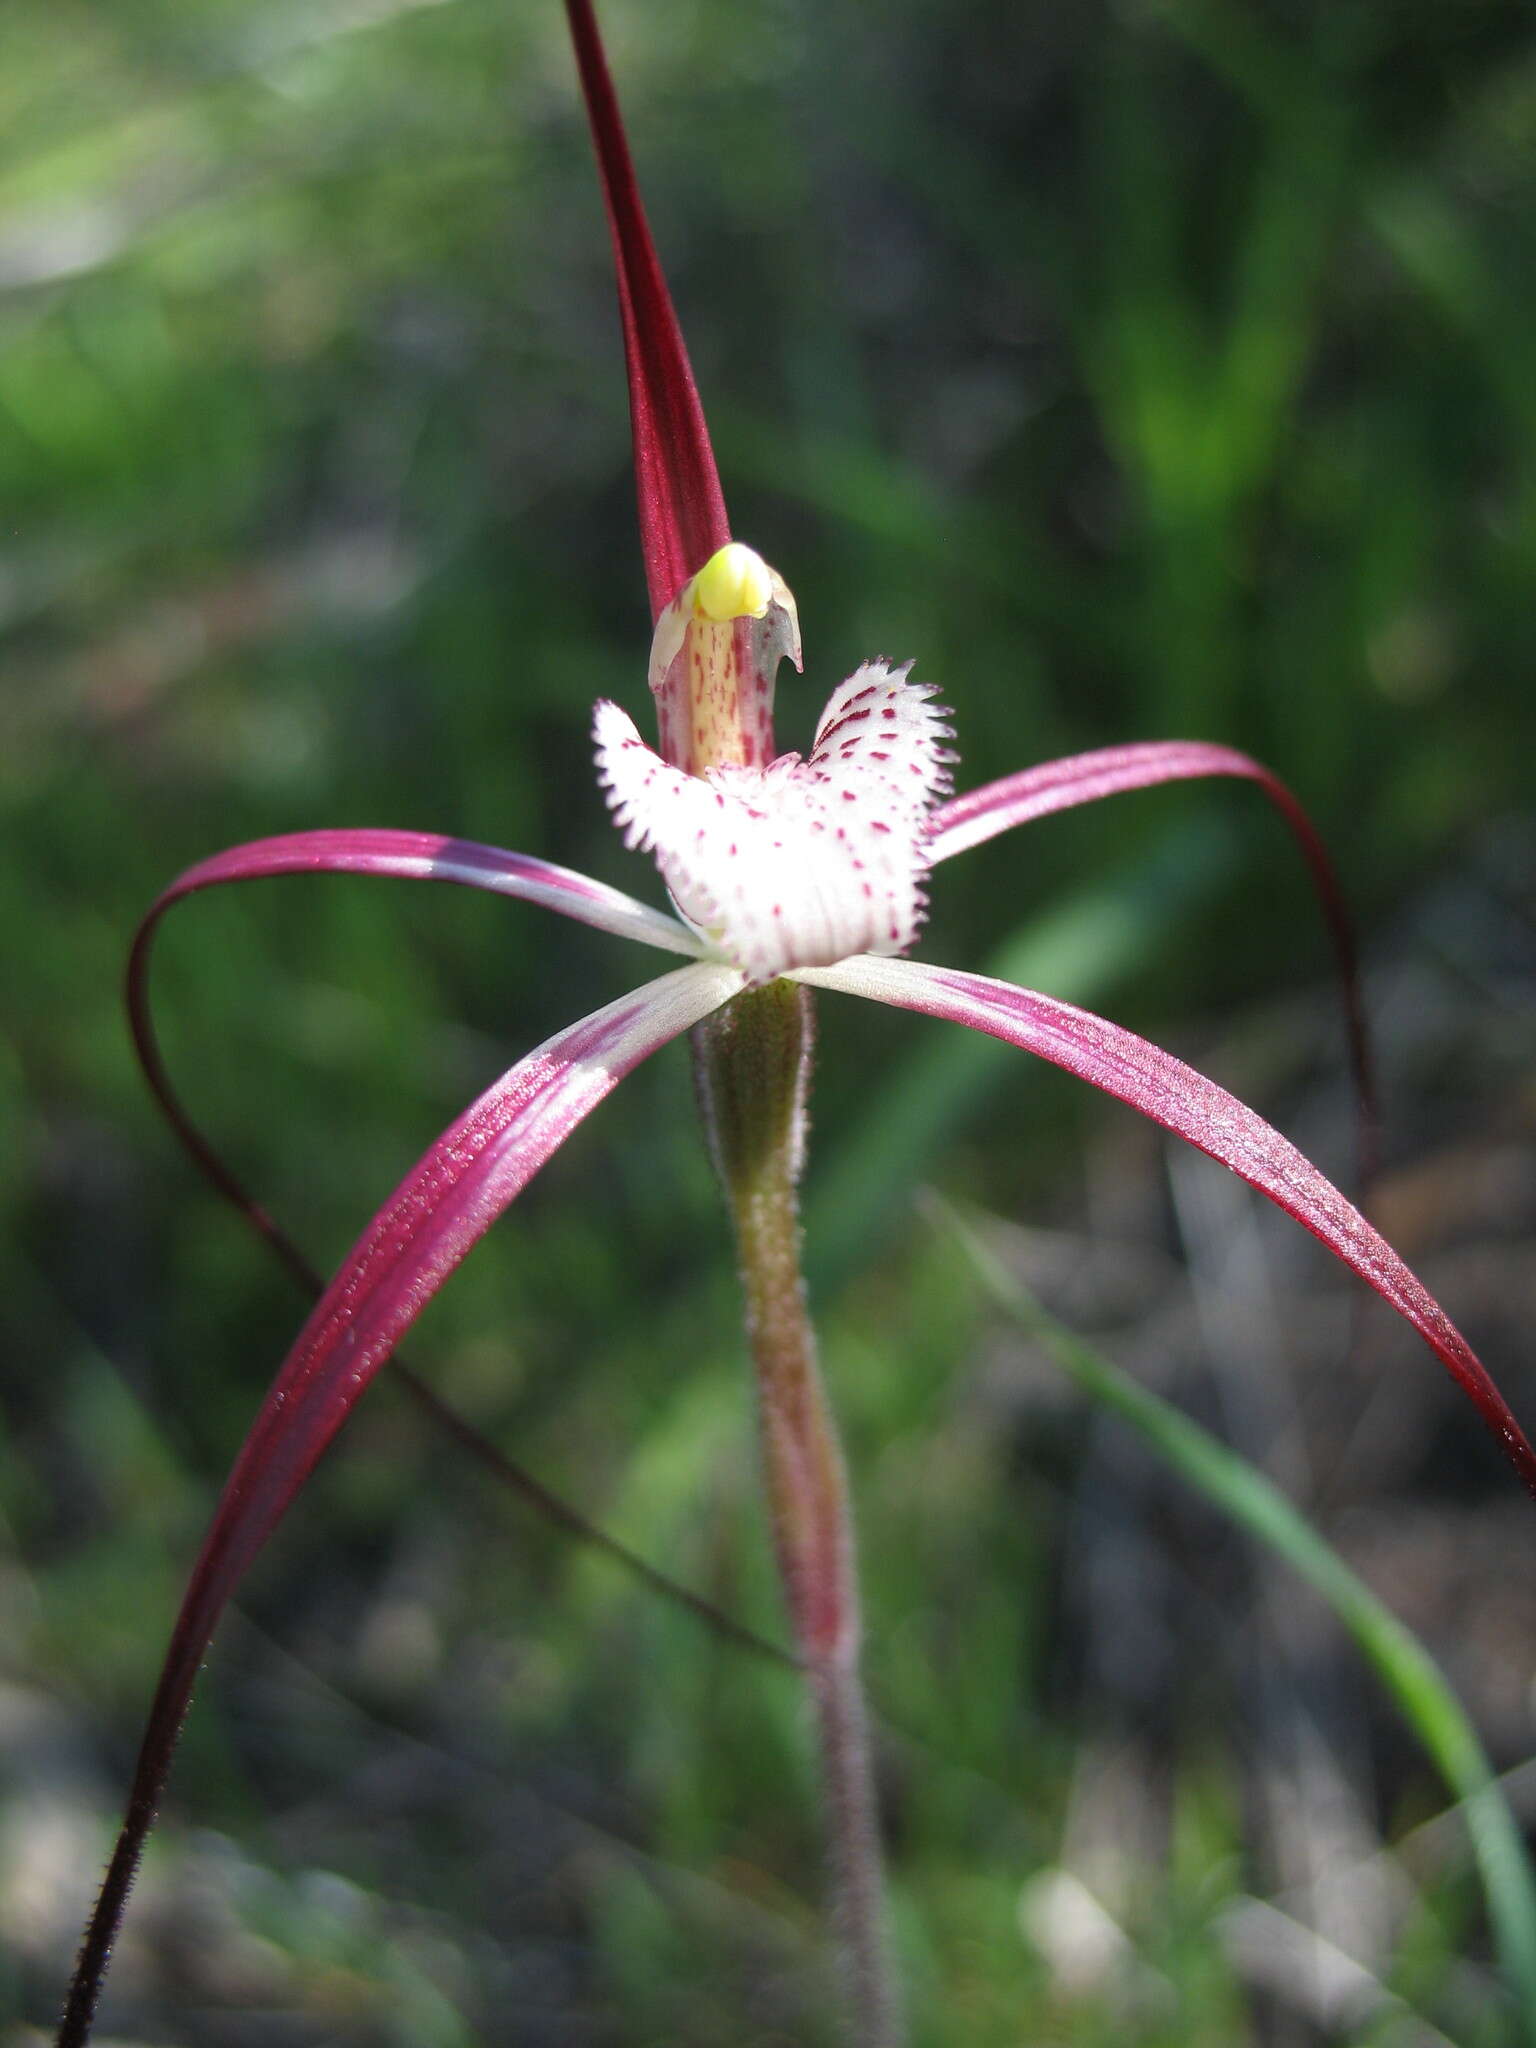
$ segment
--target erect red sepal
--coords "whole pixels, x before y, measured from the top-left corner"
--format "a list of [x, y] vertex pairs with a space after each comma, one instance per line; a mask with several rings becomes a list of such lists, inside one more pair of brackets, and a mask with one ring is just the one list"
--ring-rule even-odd
[[567, 0], [567, 11], [613, 239], [627, 363], [641, 537], [653, 619], [658, 617], [691, 577], [731, 537], [711, 444], [683, 338], [647, 223], [617, 101], [590, 0]]

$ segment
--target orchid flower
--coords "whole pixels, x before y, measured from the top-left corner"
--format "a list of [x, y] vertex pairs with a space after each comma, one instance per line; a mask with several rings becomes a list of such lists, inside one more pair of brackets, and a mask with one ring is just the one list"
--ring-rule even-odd
[[1255, 782], [1294, 835], [1318, 889], [1341, 969], [1357, 1083], [1368, 1102], [1369, 1076], [1348, 924], [1330, 863], [1296, 798], [1257, 762], [1224, 746], [1187, 741], [1119, 746], [1037, 766], [954, 797], [948, 714], [908, 664], [868, 661], [833, 690], [803, 752], [775, 752], [772, 696], [781, 661], [802, 665], [797, 607], [783, 579], [731, 532], [692, 372], [646, 221], [589, 0], [566, 0], [615, 248], [653, 635], [648, 674], [660, 739], [654, 751], [621, 706], [599, 702], [593, 718], [598, 780], [629, 847], [655, 858], [671, 912], [534, 857], [419, 831], [319, 830], [257, 841], [211, 857], [180, 876], [152, 906], [132, 950], [128, 1003], [145, 1071], [176, 1126], [226, 1192], [246, 1202], [171, 1093], [150, 1022], [146, 975], [158, 922], [176, 902], [205, 889], [277, 875], [328, 871], [452, 883], [499, 892], [682, 962], [566, 1027], [519, 1060], [439, 1137], [378, 1211], [319, 1297], [239, 1452], [191, 1576], [152, 1707], [122, 1833], [89, 1927], [58, 2039], [67, 2048], [88, 2040], [105, 1967], [201, 1664], [225, 1606], [366, 1387], [451, 1272], [584, 1119], [644, 1059], [692, 1031], [707, 1133], [735, 1225], [760, 1405], [769, 1514], [797, 1648], [814, 1703], [829, 1818], [834, 1913], [853, 2039], [870, 2044], [901, 2040], [900, 2004], [886, 1955], [877, 1832], [858, 1675], [859, 1626], [852, 1531], [840, 1450], [818, 1371], [800, 1271], [796, 1191], [804, 1149], [814, 990], [864, 998], [987, 1033], [1074, 1074], [1222, 1162], [1309, 1230], [1412, 1325], [1469, 1396], [1533, 1493], [1536, 1456], [1475, 1353], [1403, 1260], [1308, 1159], [1244, 1103], [1179, 1060], [1108, 1020], [1034, 990], [913, 958], [932, 870], [988, 839], [1056, 811], [1170, 781], [1219, 776]]

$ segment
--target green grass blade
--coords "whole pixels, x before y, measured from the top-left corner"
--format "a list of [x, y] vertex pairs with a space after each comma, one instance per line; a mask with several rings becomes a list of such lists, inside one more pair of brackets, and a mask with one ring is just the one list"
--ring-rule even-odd
[[931, 1210], [956, 1239], [994, 1303], [1033, 1338], [1089, 1397], [1127, 1421], [1181, 1477], [1293, 1568], [1329, 1604], [1392, 1697], [1462, 1809], [1483, 1887], [1501, 1966], [1519, 2007], [1525, 2040], [1536, 2043], [1536, 1884], [1526, 1846], [1476, 1731], [1446, 1679], [1420, 1641], [1396, 1618], [1264, 1474], [1056, 1321], [1005, 1267], [973, 1227], [947, 1205], [932, 1199]]

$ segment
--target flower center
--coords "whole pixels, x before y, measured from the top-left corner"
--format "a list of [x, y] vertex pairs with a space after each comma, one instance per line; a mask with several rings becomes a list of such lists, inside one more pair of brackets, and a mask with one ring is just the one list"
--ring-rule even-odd
[[680, 913], [724, 957], [759, 984], [795, 968], [830, 965], [858, 953], [896, 954], [913, 943], [925, 909], [927, 812], [949, 786], [948, 728], [931, 686], [910, 681], [907, 667], [867, 663], [835, 691], [819, 722], [810, 758], [788, 753], [764, 766], [724, 762], [692, 776], [646, 747], [627, 714], [611, 703], [599, 703], [594, 717], [600, 777], [628, 845], [653, 851]]

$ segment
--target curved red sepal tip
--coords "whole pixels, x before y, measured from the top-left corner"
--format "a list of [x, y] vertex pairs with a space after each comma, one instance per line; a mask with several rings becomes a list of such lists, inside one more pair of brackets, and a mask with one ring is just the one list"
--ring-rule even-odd
[[1370, 1038], [1364, 1011], [1356, 943], [1345, 895], [1327, 848], [1303, 805], [1286, 783], [1254, 758], [1221, 744], [1195, 741], [1132, 742], [1045, 762], [971, 790], [938, 807], [933, 813], [929, 854], [934, 865], [1006, 831], [1062, 810], [1169, 782], [1207, 777], [1234, 777], [1255, 783], [1289, 829], [1307, 865], [1334, 952], [1359, 1113], [1357, 1169], [1363, 1186], [1372, 1183], [1379, 1167], [1380, 1117]]
[[613, 241], [627, 364], [641, 536], [653, 618], [658, 617], [691, 577], [731, 537], [711, 444], [683, 338], [647, 223], [617, 101], [590, 0], [567, 0], [567, 10]]

